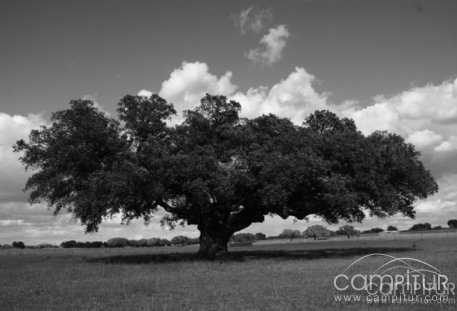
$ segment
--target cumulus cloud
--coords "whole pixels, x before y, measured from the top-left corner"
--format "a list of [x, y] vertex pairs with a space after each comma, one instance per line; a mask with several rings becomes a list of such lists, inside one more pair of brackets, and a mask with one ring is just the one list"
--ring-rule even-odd
[[360, 109], [353, 107], [343, 112], [353, 117], [365, 133], [370, 133], [378, 128], [394, 131], [406, 136], [410, 135], [415, 132], [427, 129], [439, 132], [444, 130], [448, 136], [448, 131], [454, 129], [457, 124], [457, 78], [453, 81], [446, 81], [438, 85], [429, 84], [425, 86], [412, 88], [394, 96], [387, 98], [383, 96], [378, 96], [374, 98], [373, 102], [364, 108]]
[[[447, 219], [456, 218], [457, 212], [457, 156], [457, 98], [457, 79], [445, 81], [437, 85], [428, 84], [422, 87], [415, 87], [390, 97], [376, 96], [371, 103], [363, 107], [355, 105], [340, 107], [340, 114], [354, 119], [358, 127], [363, 133], [368, 134], [376, 130], [385, 130], [397, 133], [404, 137], [406, 141], [413, 144], [421, 153], [421, 158], [426, 168], [430, 170], [432, 174], [436, 179], [440, 188], [439, 192], [431, 198], [416, 203], [417, 218], [416, 222], [428, 222], [434, 225], [446, 225]], [[414, 221], [405, 220], [399, 216], [393, 219], [402, 227], [409, 228]]]
[[0, 198], [0, 202], [19, 200], [25, 200], [25, 195], [22, 191], [23, 188], [28, 175], [25, 172], [23, 167], [18, 159], [20, 155], [13, 152], [13, 146], [17, 140], [27, 138], [31, 130], [39, 127], [40, 125], [45, 123], [41, 116], [42, 115], [30, 114], [28, 116], [12, 115], [0, 112]]
[[0, 226], [13, 226], [28, 225], [28, 223], [23, 223], [25, 222], [21, 219], [3, 219], [1, 220], [0, 221]]
[[422, 157], [427, 167], [429, 167], [434, 175], [439, 178], [445, 174], [452, 173], [457, 173], [457, 168], [454, 164], [457, 159], [457, 122], [457, 79], [445, 81], [437, 85], [428, 84], [422, 87], [415, 87], [390, 97], [378, 96], [374, 98], [372, 103], [359, 109], [356, 105], [342, 110], [340, 114], [353, 118], [361, 131], [368, 134], [376, 130], [385, 130], [400, 134], [409, 142], [415, 145], [422, 153]]
[[95, 96], [89, 95], [85, 95], [81, 98], [84, 100], [88, 100], [93, 102], [95, 107], [100, 111], [106, 115], [108, 117], [112, 116], [111, 115], [111, 113], [104, 108], [101, 104], [99, 104]]
[[327, 102], [329, 93], [319, 93], [315, 88], [316, 78], [303, 68], [298, 67], [284, 79], [270, 87], [260, 86], [250, 88], [245, 92], [236, 92], [237, 86], [231, 82], [232, 75], [230, 71], [219, 77], [210, 72], [207, 64], [198, 62], [184, 62], [180, 68], [174, 70], [166, 81], [162, 85], [159, 95], [175, 105], [178, 111], [196, 108], [205, 93], [225, 95], [230, 99], [238, 102], [242, 105], [241, 117], [255, 117], [265, 114], [272, 113], [282, 117], [286, 117], [299, 124], [303, 121], [306, 116], [317, 109], [331, 109]]
[[148, 97], [152, 96], [153, 92], [152, 92], [148, 90], [142, 89], [144, 90], [140, 90], [137, 95], [139, 96]]
[[255, 9], [254, 7], [250, 7], [244, 10], [243, 10], [237, 15], [233, 15], [232, 18], [236, 26], [239, 27], [242, 34], [245, 34], [249, 32], [259, 33], [272, 21], [273, 17], [273, 11], [270, 9]]
[[206, 93], [222, 95], [231, 95], [238, 87], [231, 82], [232, 76], [232, 72], [228, 71], [220, 77], [210, 73], [207, 63], [195, 62], [183, 62], [181, 66], [173, 71], [168, 79], [162, 83], [161, 89], [159, 95], [164, 98], [169, 102], [173, 103], [178, 111], [192, 109], [200, 104], [200, 100]]
[[411, 134], [407, 137], [406, 141], [415, 145], [418, 149], [422, 150], [430, 146], [436, 145], [442, 141], [442, 136], [430, 130], [426, 129], [418, 131], [417, 131]]
[[269, 32], [262, 37], [260, 41], [260, 46], [256, 48], [249, 51], [246, 56], [247, 58], [256, 63], [263, 65], [271, 66], [281, 60], [283, 56], [283, 51], [286, 46], [289, 35], [286, 25], [279, 25], [275, 28], [270, 28]]
[[230, 97], [242, 105], [242, 116], [249, 117], [255, 117], [264, 114], [272, 113], [282, 117], [287, 117], [297, 124], [301, 124], [306, 116], [318, 109], [329, 109], [327, 93], [320, 93], [315, 90], [314, 85], [316, 81], [315, 77], [307, 72], [304, 68], [297, 67], [287, 78], [269, 88], [262, 86], [248, 89], [245, 93], [239, 92]]
[[443, 142], [435, 148], [435, 151], [440, 152], [452, 152], [457, 151], [457, 136], [450, 136], [448, 140]]

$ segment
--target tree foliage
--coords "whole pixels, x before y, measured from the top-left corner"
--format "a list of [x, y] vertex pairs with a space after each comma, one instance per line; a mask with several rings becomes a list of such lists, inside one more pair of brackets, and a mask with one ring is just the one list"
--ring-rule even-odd
[[121, 248], [129, 246], [130, 244], [129, 240], [125, 238], [118, 237], [116, 238], [112, 238], [107, 241], [107, 245], [108, 247], [117, 248]]
[[267, 238], [267, 236], [263, 233], [259, 232], [255, 234], [255, 239], [259, 241], [266, 240]]
[[24, 242], [22, 241], [15, 241], [12, 243], [12, 247], [15, 248], [24, 249], [26, 247]]
[[354, 226], [347, 224], [342, 226], [335, 232], [335, 234], [340, 235], [345, 235], [348, 239], [352, 236], [359, 234], [360, 232], [354, 228]]
[[362, 233], [379, 233], [384, 231], [384, 229], [376, 227], [374, 228], [372, 228], [368, 230], [363, 231]]
[[252, 242], [256, 241], [256, 235], [255, 235], [251, 233], [239, 233], [233, 235], [230, 240], [232, 242], [238, 243], [245, 242]]
[[411, 231], [416, 231], [431, 230], [432, 228], [430, 223], [417, 223], [419, 224], [415, 224], [409, 229], [407, 230]]
[[302, 236], [301, 232], [299, 230], [293, 229], [284, 229], [280, 235], [279, 233], [279, 238], [284, 239], [290, 239], [291, 241], [295, 238], [301, 238]]
[[291, 121], [271, 114], [252, 119], [239, 119], [240, 104], [224, 97], [207, 94], [196, 109], [185, 111], [185, 121], [175, 126], [168, 126], [166, 121], [176, 113], [173, 106], [157, 95], [147, 97], [126, 95], [118, 105], [119, 121], [109, 117], [98, 110], [92, 102], [85, 100], [71, 101], [70, 108], [53, 114], [50, 125], [31, 132], [28, 141], [21, 140], [16, 143], [15, 150], [22, 153], [21, 160], [26, 166], [35, 170], [26, 185], [32, 204], [44, 200], [52, 207], [55, 214], [66, 209], [86, 227], [87, 232], [97, 231], [100, 224], [105, 218], [121, 213], [124, 223], [136, 218], [143, 218], [147, 223], [160, 207], [169, 212], [162, 222], [173, 227], [178, 224], [195, 224], [201, 232], [200, 241], [200, 253], [211, 255], [226, 252], [230, 236], [256, 222], [263, 222], [265, 215], [278, 215], [283, 218], [294, 217], [299, 220], [315, 214], [332, 224], [341, 219], [349, 221], [362, 221], [366, 214], [384, 217], [400, 213], [414, 218], [413, 202], [437, 191], [436, 183], [419, 159], [419, 153], [398, 135], [380, 132], [365, 136], [360, 133], [352, 120], [338, 117], [329, 111], [317, 111], [308, 117], [301, 126], [294, 125]]
[[303, 236], [307, 238], [313, 238], [314, 240], [321, 239], [326, 239], [330, 237], [331, 236], [331, 232], [325, 227], [321, 225], [314, 225], [309, 227], [303, 232]]
[[457, 229], [457, 219], [452, 219], [447, 222], [447, 223], [449, 227], [449, 228], [453, 229]]
[[172, 245], [181, 246], [186, 246], [192, 244], [192, 239], [186, 236], [179, 235], [181, 236], [176, 236], [171, 239], [170, 242]]

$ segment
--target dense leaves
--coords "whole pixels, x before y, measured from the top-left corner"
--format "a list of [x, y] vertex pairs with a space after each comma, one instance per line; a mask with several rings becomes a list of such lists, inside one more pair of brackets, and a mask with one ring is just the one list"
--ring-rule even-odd
[[447, 222], [447, 223], [449, 227], [449, 228], [453, 229], [457, 229], [457, 219], [452, 219]]
[[331, 232], [328, 229], [321, 225], [314, 225], [309, 227], [303, 232], [303, 236], [307, 238], [313, 238], [314, 240], [321, 239], [326, 239], [330, 237], [331, 236]]
[[245, 228], [254, 222], [262, 222], [266, 215], [275, 214], [283, 218], [292, 217], [303, 219], [310, 215], [319, 215], [332, 224], [343, 218], [348, 221], [360, 221], [368, 214], [385, 217], [399, 212], [414, 217], [413, 202], [437, 191], [436, 183], [419, 159], [419, 153], [399, 136], [383, 132], [376, 132], [367, 137], [360, 133], [352, 120], [338, 117], [329, 111], [317, 111], [305, 120], [302, 126], [295, 125], [289, 120], [268, 114], [254, 119], [239, 119], [240, 104], [222, 97], [207, 94], [196, 109], [185, 112], [185, 120], [177, 126], [167, 125], [167, 120], [176, 113], [173, 106], [157, 95], [149, 97], [125, 96], [119, 103], [119, 121], [107, 117], [89, 101], [72, 101], [69, 109], [54, 113], [49, 126], [31, 132], [28, 142], [18, 141], [14, 150], [22, 152], [22, 161], [26, 166], [36, 169], [26, 185], [32, 203], [45, 199], [57, 214], [64, 207], [86, 226], [87, 231], [95, 231], [104, 218], [120, 213], [125, 221], [141, 217], [147, 222], [160, 206], [169, 213], [161, 221], [171, 226], [184, 223], [197, 225], [201, 233], [200, 243], [202, 253], [213, 254], [226, 251], [226, 246], [233, 233]]

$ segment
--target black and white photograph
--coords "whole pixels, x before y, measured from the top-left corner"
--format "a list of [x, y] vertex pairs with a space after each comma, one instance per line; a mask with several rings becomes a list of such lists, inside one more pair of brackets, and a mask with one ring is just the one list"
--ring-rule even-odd
[[172, 311], [457, 310], [457, 0], [233, 0], [166, 0], [0, 0], [0, 311], [52, 311], [79, 310]]

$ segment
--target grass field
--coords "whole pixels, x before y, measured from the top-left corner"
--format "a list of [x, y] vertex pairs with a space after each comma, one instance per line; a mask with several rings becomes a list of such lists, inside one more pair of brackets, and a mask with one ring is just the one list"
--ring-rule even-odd
[[[242, 248], [232, 248], [230, 257], [224, 260], [206, 261], [195, 257], [196, 247], [165, 248], [81, 249], [0, 250], [0, 310], [307, 310], [457, 310], [457, 304], [367, 304], [363, 302], [336, 302], [334, 296], [337, 292], [333, 285], [333, 279], [357, 258], [370, 253], [382, 253], [398, 256], [417, 258], [438, 267], [452, 282], [457, 283], [457, 237], [453, 236], [437, 238], [370, 239], [335, 240], [275, 245], [258, 245]], [[365, 264], [375, 266], [379, 258], [368, 258]]]

